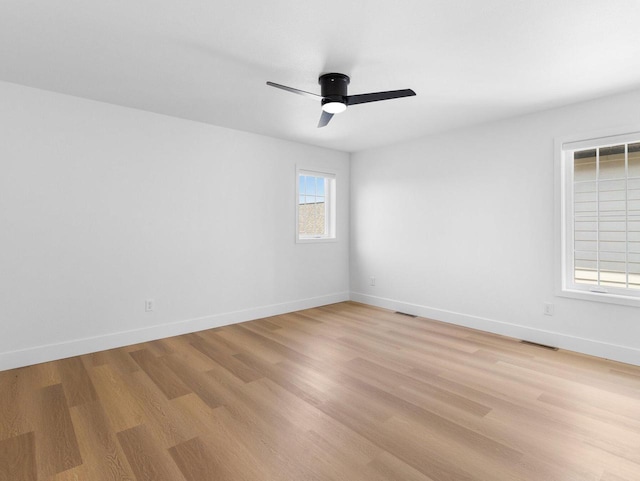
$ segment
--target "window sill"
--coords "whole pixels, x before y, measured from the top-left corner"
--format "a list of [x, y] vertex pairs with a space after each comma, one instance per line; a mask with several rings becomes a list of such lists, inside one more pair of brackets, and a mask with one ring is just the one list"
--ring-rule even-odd
[[636, 307], [640, 307], [640, 298], [616, 294], [606, 293], [589, 292], [581, 290], [564, 288], [557, 293], [558, 296], [562, 297], [585, 300], [588, 301], [622, 305]]
[[302, 244], [313, 243], [326, 243], [337, 242], [338, 239], [334, 237], [332, 238], [324, 238], [320, 237], [322, 238], [296, 238], [296, 243]]

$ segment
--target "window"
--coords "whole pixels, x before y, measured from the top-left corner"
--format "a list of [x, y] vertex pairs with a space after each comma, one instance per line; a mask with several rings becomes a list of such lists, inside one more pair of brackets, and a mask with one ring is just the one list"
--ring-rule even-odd
[[335, 220], [336, 216], [335, 200], [336, 196], [336, 173], [331, 173], [298, 169], [297, 174], [297, 181], [296, 238], [298, 242], [306, 242], [336, 240]]
[[599, 297], [612, 302], [616, 299], [629, 300], [633, 305], [640, 300], [640, 132], [562, 143], [563, 230], [563, 291], [588, 294], [591, 299]]

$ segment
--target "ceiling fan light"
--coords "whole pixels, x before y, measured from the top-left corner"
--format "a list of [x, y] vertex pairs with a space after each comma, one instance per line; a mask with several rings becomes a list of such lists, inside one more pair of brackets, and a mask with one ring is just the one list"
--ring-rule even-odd
[[334, 101], [330, 101], [332, 102], [327, 102], [322, 105], [322, 110], [326, 112], [331, 114], [335, 114], [340, 113], [345, 111], [347, 107], [345, 103]]

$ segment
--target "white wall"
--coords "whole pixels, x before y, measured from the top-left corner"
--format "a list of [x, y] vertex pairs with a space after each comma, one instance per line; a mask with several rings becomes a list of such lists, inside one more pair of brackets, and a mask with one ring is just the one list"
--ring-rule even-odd
[[[640, 309], [555, 297], [553, 137], [640, 123], [640, 91], [497, 123], [493, 123], [352, 155], [351, 207], [349, 203], [349, 160], [346, 154], [0, 82], [0, 370], [347, 299], [350, 261], [352, 299], [496, 332], [640, 364]], [[338, 243], [298, 244], [294, 242], [295, 163], [338, 170], [339, 210]], [[542, 314], [543, 301], [556, 304], [553, 318]], [[144, 313], [145, 298], [156, 299], [156, 312]], [[349, 208], [351, 215], [351, 252], [349, 261]], [[376, 287], [368, 286], [369, 276], [376, 276]]]
[[[351, 279], [352, 299], [495, 332], [633, 363], [640, 364], [640, 308], [621, 306], [557, 297], [554, 286], [556, 280], [554, 220], [554, 137], [640, 123], [640, 91], [457, 131], [384, 148], [359, 153], [352, 155], [351, 224]], [[543, 302], [555, 304], [555, 316], [543, 316]], [[369, 286], [369, 276], [376, 276], [376, 286]]]
[[[348, 299], [349, 164], [347, 154], [5, 83], [0, 85], [0, 370], [8, 368]], [[338, 171], [338, 243], [295, 244], [295, 164], [334, 169]], [[144, 313], [145, 298], [155, 299], [156, 312]]]

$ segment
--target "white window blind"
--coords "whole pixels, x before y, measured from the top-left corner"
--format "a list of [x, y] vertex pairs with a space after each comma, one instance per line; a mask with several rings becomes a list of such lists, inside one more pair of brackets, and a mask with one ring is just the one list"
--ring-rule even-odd
[[623, 136], [564, 144], [563, 149], [568, 156], [569, 180], [567, 187], [568, 200], [567, 205], [572, 209], [567, 216], [568, 239], [571, 243], [567, 250], [567, 282], [572, 287], [593, 292], [640, 296], [640, 134], [627, 134]]

